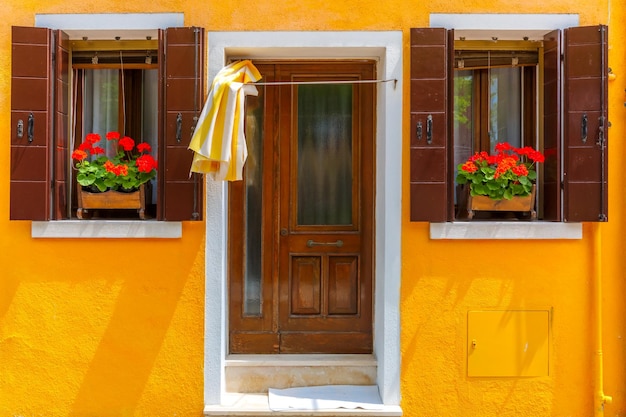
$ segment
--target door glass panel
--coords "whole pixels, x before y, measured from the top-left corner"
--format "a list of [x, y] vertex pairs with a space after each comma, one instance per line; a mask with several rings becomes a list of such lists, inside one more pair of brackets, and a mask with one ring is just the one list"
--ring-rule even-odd
[[352, 99], [353, 89], [351, 84], [336, 84], [334, 85], [302, 85], [298, 87], [297, 184], [297, 225], [352, 225]]
[[246, 110], [245, 128], [248, 156], [246, 161], [244, 177], [245, 185], [245, 196], [244, 239], [245, 243], [244, 258], [244, 301], [243, 305], [244, 315], [261, 315], [261, 278], [262, 264], [261, 260], [262, 200], [262, 167], [263, 120], [264, 116], [262, 103], [264, 90], [260, 87], [258, 96], [248, 96], [246, 100], [247, 112]]

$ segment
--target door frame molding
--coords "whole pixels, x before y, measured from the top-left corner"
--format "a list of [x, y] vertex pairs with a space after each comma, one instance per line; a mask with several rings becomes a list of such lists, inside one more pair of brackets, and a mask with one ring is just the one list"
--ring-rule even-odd
[[[374, 354], [377, 359], [377, 382], [383, 403], [387, 405], [400, 405], [400, 299], [402, 188], [402, 31], [383, 31], [281, 32], [208, 32], [208, 86], [227, 60], [239, 58], [373, 58], [377, 60], [378, 79], [394, 79], [398, 81], [379, 84], [376, 94], [376, 164], [374, 292]], [[227, 184], [206, 178], [205, 322], [204, 339], [204, 405], [219, 405], [225, 401], [225, 364], [228, 342], [227, 242], [228, 230]]]

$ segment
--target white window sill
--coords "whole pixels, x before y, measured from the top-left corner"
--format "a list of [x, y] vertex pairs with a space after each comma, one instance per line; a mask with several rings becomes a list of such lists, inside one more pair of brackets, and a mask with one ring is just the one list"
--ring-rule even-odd
[[143, 220], [139, 221], [131, 220], [124, 221], [116, 220], [61, 220], [59, 221], [33, 221], [31, 228], [31, 237], [36, 238], [155, 238], [182, 238], [182, 222], [171, 222]]
[[465, 222], [430, 223], [430, 239], [543, 239], [582, 239], [582, 223], [537, 222], [492, 222], [469, 221]]

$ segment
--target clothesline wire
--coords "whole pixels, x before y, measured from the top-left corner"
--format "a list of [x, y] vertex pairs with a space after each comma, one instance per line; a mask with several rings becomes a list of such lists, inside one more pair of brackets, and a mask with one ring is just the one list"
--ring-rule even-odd
[[362, 84], [381, 83], [394, 82], [394, 89], [397, 83], [397, 79], [383, 79], [381, 80], [343, 80], [321, 81], [289, 81], [259, 82], [249, 83], [252, 85], [275, 86], [278, 85], [298, 85], [321, 84]]

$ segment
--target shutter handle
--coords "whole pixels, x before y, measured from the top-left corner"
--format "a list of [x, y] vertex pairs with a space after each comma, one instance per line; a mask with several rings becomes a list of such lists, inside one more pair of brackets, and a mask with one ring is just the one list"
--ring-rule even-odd
[[422, 127], [422, 122], [418, 120], [416, 130], [417, 139], [420, 140], [422, 139], [422, 133], [423, 128]]
[[34, 138], [34, 118], [33, 113], [30, 113], [28, 117], [27, 127], [27, 131], [28, 141], [32, 142]]
[[180, 143], [182, 139], [182, 114], [180, 113], [178, 113], [176, 119], [176, 141]]
[[582, 116], [581, 121], [581, 139], [583, 143], [586, 143], [588, 134], [588, 118], [586, 113], [585, 112]]
[[432, 115], [428, 115], [426, 125], [426, 130], [427, 144], [432, 144], [432, 136], [433, 122]]
[[24, 125], [23, 120], [19, 119], [17, 123], [17, 132], [16, 130], [17, 136], [18, 138], [22, 138], [24, 133]]

